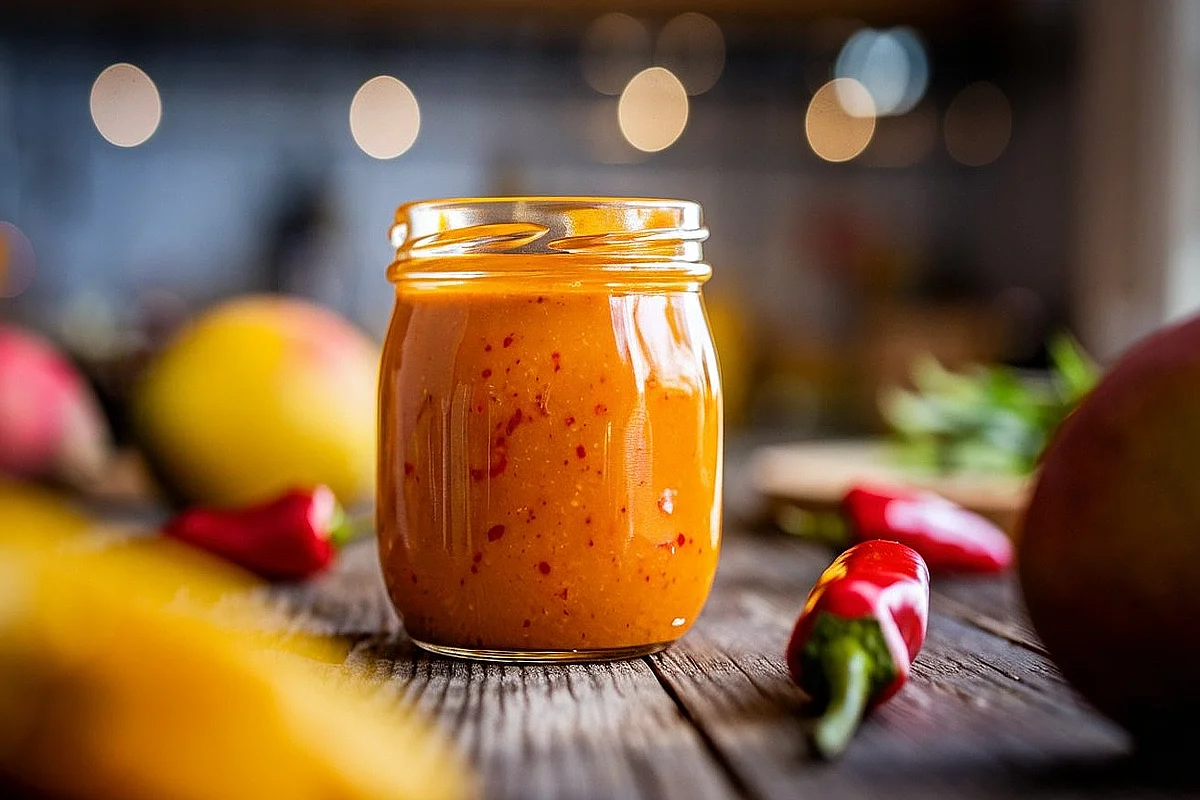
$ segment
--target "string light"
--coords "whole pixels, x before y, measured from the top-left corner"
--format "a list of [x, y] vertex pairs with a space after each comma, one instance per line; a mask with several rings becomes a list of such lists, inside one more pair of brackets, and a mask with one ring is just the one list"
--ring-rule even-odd
[[632, 77], [641, 70], [650, 65], [651, 57], [651, 35], [646, 25], [628, 14], [613, 12], [598, 16], [586, 29], [581, 46], [581, 68], [585, 80], [595, 91], [608, 95], [619, 95]]
[[667, 68], [677, 75], [689, 95], [694, 96], [706, 92], [715, 85], [723, 71], [726, 51], [724, 35], [719, 25], [708, 16], [695, 12], [687, 12], [670, 19], [659, 33], [656, 51], [658, 64]]
[[838, 78], [828, 82], [815, 93], [810, 102], [805, 117], [805, 131], [808, 142], [815, 154], [826, 161], [837, 162], [849, 161], [859, 155], [871, 142], [876, 126], [876, 118], [873, 99], [865, 87], [855, 79]]
[[392, 76], [380, 75], [365, 82], [357, 91], [352, 101], [349, 114], [350, 129], [355, 142], [367, 155], [380, 160], [395, 158], [407, 151], [416, 141], [420, 127], [420, 110], [415, 96], [406, 84]]
[[952, 158], [966, 166], [983, 166], [996, 160], [1006, 149], [1011, 136], [1012, 124], [1012, 113], [1010, 104], [1005, 94], [996, 86], [988, 82], [976, 82], [962, 89], [952, 100], [945, 113], [944, 126], [944, 136], [947, 149]]
[[675, 142], [686, 127], [689, 111], [688, 97], [684, 86], [673, 73], [663, 67], [651, 67], [635, 75], [622, 92], [618, 105], [618, 119], [622, 134], [631, 145], [645, 152], [657, 152], [665, 149]]
[[118, 63], [105, 68], [93, 83], [89, 102], [92, 119], [100, 135], [109, 142], [120, 147], [135, 147], [147, 141], [157, 130], [162, 117], [162, 104], [158, 89], [149, 76], [137, 66], [127, 63]]

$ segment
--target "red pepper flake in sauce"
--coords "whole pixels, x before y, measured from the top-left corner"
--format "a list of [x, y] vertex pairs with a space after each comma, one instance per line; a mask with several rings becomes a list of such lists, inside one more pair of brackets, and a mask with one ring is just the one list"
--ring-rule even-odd
[[683, 533], [679, 533], [676, 539], [676, 542], [679, 547], [683, 547], [686, 543], [686, 538]]
[[595, 413], [598, 417], [604, 415], [608, 413], [608, 409], [607, 405], [603, 403], [600, 403], [595, 406]]
[[482, 378], [486, 379], [491, 377], [493, 371], [489, 368], [484, 368], [481, 373]]
[[579, 444], [576, 448], [576, 454], [579, 459], [585, 459], [587, 454], [586, 448], [583, 444]]
[[503, 537], [505, 532], [505, 526], [502, 524], [492, 525], [487, 532], [487, 538], [489, 542], [493, 542], [497, 541]]
[[497, 436], [493, 442], [489, 458], [489, 465], [486, 471], [481, 468], [470, 468], [470, 474], [473, 480], [482, 480], [485, 475], [495, 478], [504, 472], [508, 465], [507, 452], [507, 442], [505, 436]]
[[561, 370], [561, 356], [560, 352], [556, 351], [551, 353], [551, 359], [553, 366], [553, 371], [557, 373]]
[[575, 424], [576, 420], [574, 416], [569, 416], [564, 419], [564, 423], [567, 427], [571, 427]]
[[482, 551], [476, 551], [473, 556], [473, 562], [477, 564], [482, 561], [483, 555]]
[[518, 407], [508, 421], [505, 429], [508, 436], [511, 436], [523, 420], [523, 411]]
[[415, 469], [414, 465], [410, 462], [404, 462], [404, 475], [412, 475]]
[[542, 575], [548, 575], [551, 571], [551, 567], [548, 562], [542, 560], [537, 566], [537, 568]]
[[491, 352], [492, 350], [492, 346], [489, 342], [489, 344], [485, 344], [484, 349], [485, 352]]
[[507, 348], [511, 346], [514, 340], [514, 334], [510, 334], [505, 337], [503, 341], [503, 347]]
[[535, 301], [539, 304], [543, 304], [545, 300], [544, 296], [538, 296]]
[[526, 618], [523, 622], [523, 628], [529, 628], [531, 625], [531, 620], [527, 619]]

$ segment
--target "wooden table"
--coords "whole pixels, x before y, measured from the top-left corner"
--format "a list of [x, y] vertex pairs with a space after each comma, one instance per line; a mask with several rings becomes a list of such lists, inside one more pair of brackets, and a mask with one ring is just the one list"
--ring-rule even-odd
[[781, 658], [785, 642], [807, 591], [830, 558], [829, 552], [778, 533], [729, 525], [712, 599], [693, 630], [664, 653], [631, 661], [598, 665], [524, 666], [463, 662], [424, 655], [407, 640], [385, 599], [372, 544], [353, 545], [335, 572], [309, 586], [274, 589], [274, 607], [298, 630], [345, 637], [350, 646], [344, 667], [378, 685], [382, 692], [429, 715], [480, 773], [486, 798], [728, 798], [1177, 796], [1198, 787], [1191, 771], [1132, 757], [1125, 734], [1087, 708], [1063, 681], [1021, 615], [1013, 579], [950, 579], [935, 583], [929, 636], [906, 689], [867, 720], [841, 760], [827, 765], [813, 758], [804, 739], [805, 698], [790, 680]]

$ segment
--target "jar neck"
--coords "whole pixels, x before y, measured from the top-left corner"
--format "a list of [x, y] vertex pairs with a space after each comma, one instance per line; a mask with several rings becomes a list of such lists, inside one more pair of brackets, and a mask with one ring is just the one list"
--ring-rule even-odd
[[629, 285], [637, 288], [700, 285], [711, 275], [711, 268], [703, 262], [702, 242], [708, 237], [699, 204], [687, 201], [620, 198], [531, 197], [441, 200], [412, 203], [399, 208], [390, 234], [397, 256], [388, 269], [388, 278], [396, 283], [418, 282], [479, 281], [567, 282], [573, 285]]

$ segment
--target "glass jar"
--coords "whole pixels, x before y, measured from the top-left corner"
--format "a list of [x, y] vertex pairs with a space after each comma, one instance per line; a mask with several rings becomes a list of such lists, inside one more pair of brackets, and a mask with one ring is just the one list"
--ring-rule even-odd
[[707, 235], [697, 203], [669, 200], [534, 197], [427, 201], [399, 207], [391, 234], [397, 257], [387, 272], [397, 297], [381, 360], [377, 527], [381, 565], [390, 596], [411, 638], [424, 649], [448, 655], [495, 660], [556, 661], [628, 658], [660, 650], [686, 632], [702, 609], [715, 573], [721, 537], [722, 409], [717, 360], [701, 297], [701, 285], [711, 276], [700, 246]]

